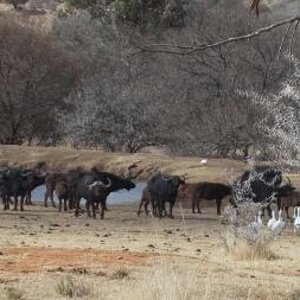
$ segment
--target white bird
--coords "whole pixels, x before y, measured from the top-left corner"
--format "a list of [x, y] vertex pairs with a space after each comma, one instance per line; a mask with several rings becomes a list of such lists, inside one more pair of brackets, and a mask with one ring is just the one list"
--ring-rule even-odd
[[262, 229], [263, 225], [261, 217], [262, 213], [263, 212], [259, 212], [257, 216], [254, 217], [254, 221], [249, 224], [249, 227], [256, 232], [261, 229]]
[[294, 221], [297, 217], [297, 207], [294, 207], [293, 212], [293, 219]]
[[269, 229], [273, 229], [272, 228], [274, 224], [277, 220], [275, 216], [275, 212], [276, 211], [272, 210], [272, 217], [273, 218], [269, 219], [267, 226]]
[[298, 207], [296, 208], [297, 212], [295, 216], [296, 216], [294, 222], [294, 232], [300, 232], [300, 207]]
[[261, 229], [263, 226], [262, 217], [261, 219], [262, 213], [261, 211], [258, 212], [257, 221], [258, 229]]
[[257, 231], [258, 227], [257, 216], [255, 216], [254, 219], [254, 221], [249, 224], [249, 227], [255, 231]]
[[282, 210], [279, 210], [278, 216], [278, 220], [273, 224], [272, 229], [274, 231], [278, 233], [280, 233], [284, 228], [286, 224], [286, 223], [287, 222], [283, 221], [282, 216]]
[[202, 159], [200, 162], [200, 163], [202, 166], [207, 165], [207, 161], [208, 163], [207, 159]]

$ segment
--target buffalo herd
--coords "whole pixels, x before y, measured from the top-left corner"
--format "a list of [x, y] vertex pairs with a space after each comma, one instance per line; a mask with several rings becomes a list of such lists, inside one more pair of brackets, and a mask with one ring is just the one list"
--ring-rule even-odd
[[[38, 186], [45, 185], [46, 189], [44, 200], [44, 204], [47, 208], [49, 197], [52, 204], [55, 208], [54, 193], [59, 201], [59, 211], [75, 210], [75, 217], [86, 210], [88, 217], [96, 218], [96, 211], [100, 209], [100, 216], [104, 219], [104, 214], [107, 209], [106, 202], [109, 194], [123, 189], [128, 190], [134, 189], [136, 185], [133, 181], [139, 174], [130, 177], [120, 176], [93, 168], [89, 171], [75, 170], [63, 172], [47, 172], [44, 165], [40, 164], [35, 168], [27, 169], [12, 167], [0, 167], [0, 194], [5, 210], [11, 209], [9, 205], [13, 204], [13, 210], [24, 210], [24, 204], [31, 204], [31, 193]], [[225, 197], [229, 197], [229, 203], [236, 207], [240, 201], [247, 200], [262, 204], [267, 210], [270, 216], [270, 205], [275, 201], [279, 208], [284, 208], [288, 214], [288, 207], [300, 205], [300, 194], [293, 186], [290, 180], [284, 183], [282, 171], [272, 167], [265, 166], [252, 168], [247, 170], [230, 184], [225, 184], [210, 182], [203, 182], [195, 183], [188, 197], [190, 198], [193, 212], [201, 213], [201, 200], [216, 200], [217, 208], [217, 214], [221, 215], [221, 202]], [[151, 177], [142, 193], [139, 208], [137, 213], [139, 217], [143, 207], [147, 216], [149, 204], [152, 209], [152, 216], [160, 218], [166, 216], [173, 218], [173, 208], [178, 196], [179, 190], [188, 185], [183, 176], [163, 174], [159, 172]], [[85, 209], [81, 209], [80, 200], [85, 199]], [[168, 202], [169, 209], [168, 214], [166, 208]]]

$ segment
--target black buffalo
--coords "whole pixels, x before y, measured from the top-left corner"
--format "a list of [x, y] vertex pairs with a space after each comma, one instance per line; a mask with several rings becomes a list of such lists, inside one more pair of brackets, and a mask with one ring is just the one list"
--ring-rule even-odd
[[101, 218], [104, 218], [104, 212], [106, 209], [106, 200], [108, 195], [113, 192], [123, 189], [129, 190], [135, 188], [135, 184], [131, 180], [130, 178], [123, 178], [118, 176], [111, 173], [103, 172], [94, 171], [84, 174], [76, 183], [76, 208], [75, 215], [78, 216], [80, 208], [80, 202], [81, 198], [86, 199], [86, 205], [88, 214], [90, 217], [90, 206], [92, 206], [93, 213], [93, 217], [96, 218], [96, 213], [95, 211], [98, 204], [102, 205], [101, 206]]
[[247, 170], [243, 173], [241, 177], [236, 180], [233, 185], [233, 202], [248, 200], [252, 201], [255, 203], [260, 203], [267, 208], [269, 216], [271, 217], [271, 210], [270, 206], [273, 201], [278, 199], [282, 197], [286, 197], [291, 195], [295, 189], [290, 182], [283, 183], [283, 178], [282, 171], [268, 166], [264, 166], [262, 167], [256, 167], [252, 169]]
[[196, 186], [193, 193], [192, 200], [192, 212], [195, 213], [195, 207], [197, 206], [198, 213], [201, 213], [200, 204], [201, 199], [214, 200], [215, 198], [217, 205], [217, 214], [220, 215], [221, 213], [221, 205], [222, 199], [226, 197], [227, 196], [231, 195], [231, 186], [219, 183], [203, 182], [199, 182]]
[[22, 170], [15, 168], [9, 168], [5, 171], [0, 174], [0, 194], [2, 199], [4, 203], [4, 209], [9, 209], [10, 197], [14, 197], [14, 210], [18, 210], [18, 197], [20, 197], [20, 210], [23, 211], [24, 209], [24, 200], [25, 196], [35, 188], [43, 183], [45, 176], [29, 172], [23, 172]]
[[172, 212], [177, 196], [178, 189], [181, 184], [185, 184], [185, 180], [179, 176], [164, 176], [159, 173], [151, 178], [148, 183], [147, 187], [151, 196], [151, 200], [153, 215], [156, 216], [162, 217], [162, 214], [165, 209], [165, 203], [169, 201], [169, 217], [173, 218]]
[[26, 178], [27, 185], [27, 189], [25, 197], [25, 203], [29, 205], [32, 205], [31, 195], [33, 190], [37, 187], [44, 184], [45, 182], [46, 174], [47, 173], [41, 170], [31, 169], [26, 169], [21, 171], [22, 173], [22, 177], [25, 178]]

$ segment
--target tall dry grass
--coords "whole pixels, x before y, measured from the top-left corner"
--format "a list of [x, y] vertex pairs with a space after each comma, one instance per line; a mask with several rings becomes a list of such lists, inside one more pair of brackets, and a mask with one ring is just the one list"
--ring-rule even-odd
[[256, 233], [249, 228], [240, 228], [239, 231], [244, 231], [243, 233], [239, 232], [237, 235], [236, 229], [232, 230], [225, 230], [225, 232], [220, 235], [223, 242], [223, 245], [227, 253], [233, 258], [237, 260], [272, 260], [276, 258], [276, 256], [270, 248], [273, 237], [271, 233], [266, 230], [262, 230]]

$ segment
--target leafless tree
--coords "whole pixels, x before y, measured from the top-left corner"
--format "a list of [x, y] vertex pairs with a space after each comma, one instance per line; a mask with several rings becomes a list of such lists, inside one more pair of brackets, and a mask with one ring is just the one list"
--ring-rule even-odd
[[17, 144], [36, 139], [41, 142], [55, 136], [56, 130], [55, 131], [53, 120], [56, 108], [61, 106], [60, 101], [64, 95], [67, 95], [76, 81], [78, 75], [75, 58], [71, 56], [60, 48], [50, 37], [31, 28], [27, 28], [23, 23], [3, 18], [0, 21], [0, 79], [0, 139], [1, 143], [6, 143]]

